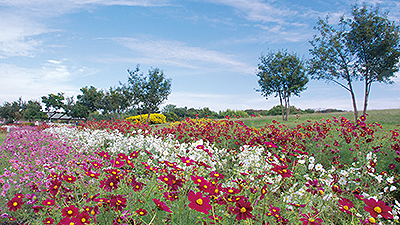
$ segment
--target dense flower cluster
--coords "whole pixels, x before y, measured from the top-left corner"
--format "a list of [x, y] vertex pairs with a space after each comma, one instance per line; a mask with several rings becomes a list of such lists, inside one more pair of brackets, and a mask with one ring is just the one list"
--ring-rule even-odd
[[[150, 124], [161, 124], [166, 123], [166, 118], [163, 114], [155, 113], [154, 114], [150, 114], [149, 121]], [[144, 124], [147, 122], [148, 114], [145, 114], [141, 115], [133, 116], [126, 118], [126, 120], [135, 124], [139, 123], [140, 124]]]
[[366, 124], [363, 116], [361, 120], [353, 122], [343, 118], [300, 124], [292, 129], [275, 122], [258, 129], [247, 127], [240, 121], [226, 120], [188, 119], [157, 130], [120, 121], [109, 122], [101, 121], [84, 124], [79, 128], [65, 126], [34, 128], [24, 127], [13, 130], [0, 148], [0, 191], [0, 221], [16, 221], [26, 224], [227, 224], [350, 224], [394, 224], [399, 221], [400, 205], [398, 200], [399, 177], [398, 171], [400, 151], [398, 130], [378, 136], [379, 124]]

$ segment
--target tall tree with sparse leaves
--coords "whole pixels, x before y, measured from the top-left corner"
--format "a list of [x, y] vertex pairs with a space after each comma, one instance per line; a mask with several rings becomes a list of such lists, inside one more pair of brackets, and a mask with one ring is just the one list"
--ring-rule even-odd
[[364, 82], [364, 97], [363, 114], [366, 114], [369, 96], [370, 96], [372, 83], [376, 82], [390, 84], [394, 82], [390, 79], [395, 76], [395, 72], [399, 71], [400, 45], [400, 31], [398, 26], [387, 18], [388, 12], [381, 12], [379, 6], [373, 7], [369, 7], [365, 4], [361, 7], [354, 5], [352, 9], [352, 18], [348, 20], [350, 31], [347, 35], [347, 43], [351, 52], [356, 56], [356, 70], [361, 78]]
[[[157, 68], [151, 68], [147, 76], [140, 72], [139, 64], [135, 70], [128, 70], [129, 75], [128, 79], [128, 83], [129, 89], [132, 94], [132, 103], [138, 107], [140, 112], [142, 109], [147, 111], [149, 115], [153, 112], [158, 111], [161, 103], [166, 100], [171, 92], [171, 78], [167, 79], [164, 75], [163, 71]], [[147, 118], [147, 124], [149, 120], [149, 116]]]
[[286, 50], [283, 51], [273, 52], [272, 51], [268, 54], [259, 58], [261, 62], [258, 66], [259, 72], [256, 74], [259, 78], [258, 83], [261, 89], [256, 89], [256, 91], [261, 92], [262, 95], [267, 98], [271, 95], [275, 94], [275, 97], [279, 97], [282, 115], [283, 120], [287, 120], [290, 112], [290, 97], [294, 95], [299, 97], [300, 92], [304, 91], [309, 80], [306, 74], [304, 62], [296, 53], [290, 53]]
[[353, 5], [352, 12], [352, 18], [346, 20], [343, 15], [336, 27], [329, 24], [328, 17], [324, 20], [320, 18], [316, 27], [319, 33], [310, 42], [312, 46], [310, 50], [312, 57], [309, 61], [308, 69], [312, 79], [322, 79], [328, 82], [333, 82], [350, 92], [352, 101], [355, 119], [357, 119], [358, 115], [355, 92], [353, 82], [361, 80], [365, 82], [363, 114], [366, 114], [368, 101], [371, 91], [372, 82], [393, 83], [391, 79], [398, 70], [398, 64], [400, 55], [399, 44], [399, 27], [387, 19], [387, 13], [381, 13], [378, 6], [376, 8], [370, 7], [364, 4], [363, 6]]

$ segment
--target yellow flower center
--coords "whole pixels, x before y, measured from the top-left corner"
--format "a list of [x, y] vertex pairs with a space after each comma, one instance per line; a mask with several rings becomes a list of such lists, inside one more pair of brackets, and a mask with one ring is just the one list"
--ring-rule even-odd
[[376, 220], [372, 217], [370, 217], [369, 220], [369, 222], [375, 224], [376, 222]]
[[90, 213], [91, 215], [95, 215], [95, 211], [93, 209]]
[[203, 200], [201, 199], [197, 199], [196, 202], [198, 205], [202, 205], [203, 204]]
[[346, 210], [349, 210], [349, 207], [346, 205], [342, 207]]
[[75, 223], [74, 222], [70, 222], [69, 225], [75, 225]]
[[71, 215], [72, 213], [73, 215], [73, 211], [72, 210], [68, 210], [68, 212], [67, 213]]
[[15, 202], [14, 201], [13, 206], [17, 206], [18, 204], [19, 203]]
[[310, 222], [314, 222], [315, 220], [312, 218], [309, 219]]
[[168, 181], [168, 178], [164, 178], [165, 181]]
[[241, 213], [245, 213], [246, 212], [246, 208], [244, 207], [243, 206], [240, 210]]
[[110, 184], [110, 186], [113, 186], [114, 185], [112, 181]]
[[284, 172], [282, 173], [287, 173], [287, 170], [285, 169], [281, 170]]
[[262, 189], [262, 193], [265, 194], [266, 192], [266, 190], [264, 189]]
[[324, 194], [323, 190], [319, 190], [319, 192], [322, 196]]
[[378, 206], [377, 205], [374, 209], [375, 212], [379, 214], [382, 212], [381, 208]]
[[144, 212], [140, 211], [142, 212], [139, 212], [140, 215], [144, 215]]
[[82, 217], [81, 222], [85, 223], [87, 221], [85, 220], [87, 219], [83, 218]]

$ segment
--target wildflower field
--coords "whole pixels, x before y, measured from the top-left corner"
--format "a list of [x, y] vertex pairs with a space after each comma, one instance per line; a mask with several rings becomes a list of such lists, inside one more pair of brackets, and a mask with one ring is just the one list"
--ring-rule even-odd
[[247, 126], [239, 120], [188, 119], [159, 128], [123, 121], [93, 121], [82, 124], [78, 127], [56, 126], [18, 127], [10, 132], [0, 148], [0, 224], [65, 224], [69, 225], [88, 224], [291, 224], [315, 225], [322, 224], [398, 224], [400, 211], [400, 177], [398, 171], [400, 167], [400, 138], [398, 129], [385, 130], [380, 124], [369, 121], [368, 117], [362, 116], [356, 121], [342, 117], [310, 121], [290, 127], [274, 121], [256, 129]]

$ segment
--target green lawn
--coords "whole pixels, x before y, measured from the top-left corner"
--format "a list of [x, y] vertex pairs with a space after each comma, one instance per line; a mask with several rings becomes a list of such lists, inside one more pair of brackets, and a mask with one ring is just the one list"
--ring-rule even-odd
[[7, 134], [0, 133], [0, 146], [1, 146], [5, 139], [7, 135]]
[[[247, 126], [252, 127], [259, 127], [263, 126], [267, 123], [272, 123], [273, 120], [275, 120], [290, 127], [294, 127], [298, 124], [307, 123], [307, 120], [316, 121], [323, 119], [328, 119], [332, 120], [333, 117], [337, 117], [341, 116], [345, 117], [350, 120], [354, 120], [354, 116], [353, 112], [337, 112], [333, 113], [321, 113], [305, 114], [301, 114], [299, 118], [294, 115], [290, 115], [287, 121], [282, 122], [282, 116], [271, 116], [251, 118], [243, 118], [241, 119]], [[368, 116], [366, 122], [370, 123], [374, 123], [376, 122], [382, 125], [385, 130], [394, 129], [399, 129], [400, 121], [400, 109], [388, 109], [384, 110], [373, 110], [367, 111]], [[362, 115], [362, 112], [359, 112], [359, 115]]]

